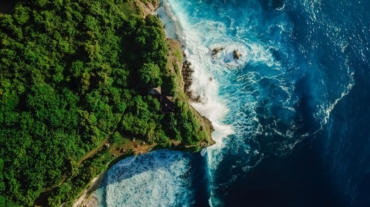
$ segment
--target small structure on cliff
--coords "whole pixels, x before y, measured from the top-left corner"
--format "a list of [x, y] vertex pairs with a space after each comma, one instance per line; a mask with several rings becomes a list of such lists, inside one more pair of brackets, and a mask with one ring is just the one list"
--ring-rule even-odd
[[157, 87], [148, 87], [148, 94], [151, 95], [161, 95], [162, 91], [161, 93], [161, 87], [159, 86]]

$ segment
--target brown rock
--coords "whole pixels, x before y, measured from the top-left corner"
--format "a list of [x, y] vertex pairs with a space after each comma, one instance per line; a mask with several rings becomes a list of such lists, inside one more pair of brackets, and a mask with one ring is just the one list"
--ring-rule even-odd
[[241, 59], [239, 58], [243, 55], [237, 50], [234, 50], [233, 53], [234, 60], [235, 59]]
[[212, 50], [212, 57], [214, 57], [221, 51], [225, 49], [225, 47], [218, 47], [213, 49]]

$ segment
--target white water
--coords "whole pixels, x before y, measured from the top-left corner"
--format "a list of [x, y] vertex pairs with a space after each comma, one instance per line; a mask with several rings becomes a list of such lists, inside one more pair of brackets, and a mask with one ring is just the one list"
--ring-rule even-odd
[[[192, 75], [192, 84], [190, 88], [194, 97], [200, 96], [201, 103], [192, 103], [192, 106], [199, 112], [210, 120], [216, 130], [212, 133], [212, 137], [217, 143], [206, 151], [222, 147], [222, 139], [235, 132], [233, 127], [223, 123], [225, 117], [229, 110], [224, 100], [220, 99], [219, 92], [220, 84], [214, 73], [222, 73], [226, 70], [235, 69], [239, 66], [245, 64], [248, 56], [243, 56], [240, 60], [234, 61], [232, 57], [233, 50], [238, 48], [239, 51], [246, 54], [246, 48], [233, 42], [232, 40], [224, 39], [224, 41], [228, 41], [234, 45], [229, 45], [222, 51], [218, 55], [215, 59], [211, 57], [211, 49], [220, 45], [213, 45], [209, 47], [203, 42], [210, 41], [209, 37], [214, 38], [224, 38], [226, 29], [223, 24], [215, 22], [202, 22], [197, 25], [191, 25], [185, 20], [190, 19], [185, 12], [181, 12], [182, 5], [176, 4], [179, 2], [171, 1], [162, 1], [162, 6], [156, 11], [165, 26], [165, 30], [168, 37], [177, 37], [185, 47], [186, 59], [191, 63], [191, 67], [194, 71]], [[227, 68], [224, 62], [221, 66], [219, 62], [223, 61], [221, 57], [227, 57]], [[204, 31], [212, 31], [212, 35], [208, 36]], [[219, 33], [218, 37], [213, 34]], [[176, 10], [176, 16], [173, 14]], [[203, 156], [206, 150], [203, 150]]]
[[[226, 155], [223, 150], [227, 147], [231, 149], [229, 153], [241, 155], [229, 165], [231, 169], [239, 167], [245, 172], [257, 165], [265, 156], [258, 148], [250, 146], [247, 140], [253, 140], [258, 135], [270, 136], [277, 135], [287, 139], [276, 144], [276, 151], [280, 153], [291, 150], [309, 134], [294, 134], [298, 126], [292, 121], [296, 112], [294, 106], [299, 100], [294, 94], [296, 80], [302, 76], [301, 68], [295, 65], [295, 56], [288, 46], [281, 48], [282, 37], [290, 37], [294, 26], [284, 21], [285, 15], [278, 16], [276, 22], [264, 22], [263, 13], [250, 0], [250, 9], [231, 11], [216, 7], [212, 9], [205, 8], [206, 4], [199, 2], [172, 0], [165, 0], [157, 12], [165, 26], [167, 36], [171, 38], [178, 38], [184, 46], [186, 57], [194, 71], [192, 75], [193, 84], [190, 89], [195, 97], [201, 96], [201, 103], [192, 103], [195, 109], [212, 121], [216, 130], [211, 134], [216, 144], [208, 149], [202, 150], [202, 154], [206, 159], [211, 192], [209, 203], [216, 206], [219, 204], [213, 190], [221, 186], [214, 186], [215, 176], [215, 171]], [[102, 202], [102, 206], [190, 206], [194, 195], [188, 179], [192, 177], [188, 173], [190, 159], [184, 153], [168, 151], [157, 151], [123, 161], [109, 171], [107, 187], [99, 189], [94, 195]], [[340, 96], [318, 107], [317, 119], [323, 120], [325, 124], [331, 111], [341, 98], [347, 95], [354, 83], [350, 82]], [[274, 103], [266, 102], [280, 108], [280, 118], [268, 110], [266, 117], [257, 117], [257, 110], [265, 99], [273, 99]], [[284, 63], [276, 60], [272, 52], [275, 50], [286, 56]], [[261, 31], [271, 35], [269, 41], [263, 42], [258, 39]], [[268, 118], [268, 114], [273, 117], [272, 123], [266, 126], [260, 123], [260, 119]], [[236, 180], [239, 175], [235, 173], [222, 184], [224, 186]], [[212, 49], [218, 47], [226, 47], [215, 56], [211, 56]], [[243, 56], [238, 60], [233, 58], [233, 50], [238, 50]], [[234, 136], [231, 144], [224, 139], [230, 135]], [[279, 123], [287, 124], [286, 130], [279, 128]], [[261, 83], [267, 80], [270, 85], [260, 87]], [[349, 70], [349, 80], [354, 76]], [[198, 17], [204, 12], [209, 12], [202, 15], [209, 18]]]
[[188, 179], [189, 173], [189, 158], [180, 152], [164, 150], [159, 151], [154, 151], [147, 154], [136, 157], [129, 157], [115, 165], [109, 170], [102, 186], [93, 194], [99, 201], [101, 206], [111, 207], [126, 206], [131, 207], [138, 206], [142, 207], [149, 206], [163, 207], [178, 206], [190, 206], [193, 199], [190, 183]]
[[[224, 139], [236, 132], [235, 127], [237, 128], [238, 137], [235, 152], [241, 151], [247, 155], [259, 157], [257, 162], [250, 166], [248, 156], [243, 162], [243, 169], [247, 170], [262, 160], [263, 156], [257, 149], [253, 149], [243, 140], [247, 136], [253, 137], [255, 133], [262, 133], [255, 110], [258, 104], [258, 97], [252, 94], [259, 91], [247, 92], [246, 88], [256, 88], [255, 84], [263, 78], [275, 79], [280, 82], [281, 66], [279, 62], [275, 61], [269, 49], [278, 47], [278, 45], [267, 45], [245, 38], [249, 33], [248, 25], [252, 27], [258, 23], [254, 22], [241, 27], [235, 25], [235, 19], [227, 17], [227, 11], [213, 11], [208, 19], [194, 19], [188, 11], [186, 6], [196, 6], [195, 10], [202, 9], [196, 2], [186, 2], [173, 0], [163, 1], [163, 6], [159, 8], [157, 12], [165, 26], [167, 37], [178, 38], [184, 46], [186, 58], [190, 63], [193, 70], [191, 92], [196, 97], [201, 96], [201, 103], [192, 103], [193, 107], [212, 122], [215, 130], [212, 134], [216, 144], [201, 152], [206, 158], [210, 184], [212, 184], [215, 178], [214, 172], [224, 156], [222, 150], [225, 146]], [[95, 193], [96, 197], [102, 202], [102, 206], [179, 206], [187, 206], [192, 204], [192, 189], [188, 185], [185, 174], [189, 166], [189, 160], [183, 153], [167, 151], [164, 157], [161, 150], [124, 161], [113, 168], [109, 171], [108, 180], [113, 181]], [[237, 75], [248, 64], [257, 65], [262, 64], [272, 69], [266, 71], [252, 71]], [[221, 47], [226, 48], [213, 57], [211, 56], [212, 48]], [[233, 50], [238, 50], [242, 55], [240, 59], [233, 59]], [[211, 192], [210, 205], [219, 203], [214, 197], [211, 185]], [[291, 87], [281, 82], [283, 91], [291, 92]], [[220, 95], [220, 88], [227, 86], [236, 86], [235, 88], [223, 89], [224, 93]], [[232, 119], [227, 117], [231, 110], [236, 113]], [[289, 30], [286, 25], [278, 25], [281, 30]], [[212, 18], [223, 13], [222, 21], [218, 18]], [[157, 168], [158, 163], [163, 163], [163, 167]], [[246, 14], [241, 17], [247, 19], [250, 14]], [[230, 34], [230, 30], [234, 31], [238, 34]], [[229, 19], [229, 23], [225, 23], [224, 19]], [[235, 180], [236, 174], [229, 181]], [[127, 173], [133, 176], [125, 176]]]

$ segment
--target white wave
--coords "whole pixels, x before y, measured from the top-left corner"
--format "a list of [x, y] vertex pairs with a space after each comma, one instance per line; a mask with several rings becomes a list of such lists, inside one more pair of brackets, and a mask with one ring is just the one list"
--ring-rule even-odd
[[275, 9], [280, 11], [285, 9], [285, 4], [282, 5], [284, 6], [277, 8]]
[[[218, 11], [203, 11], [204, 8], [198, 6], [201, 2], [171, 0], [163, 0], [162, 5], [156, 12], [164, 23], [167, 37], [178, 37], [185, 49], [184, 52], [193, 69], [191, 90], [193, 95], [200, 98], [200, 103], [192, 103], [193, 107], [203, 115], [212, 121], [215, 131], [211, 134], [216, 144], [200, 152], [207, 161], [208, 174], [211, 185], [215, 180], [215, 171], [224, 158], [225, 138], [232, 134], [236, 137], [232, 144], [232, 151], [244, 153], [246, 157], [236, 161], [234, 166], [241, 167], [246, 170], [258, 164], [264, 157], [263, 152], [251, 147], [247, 140], [252, 139], [257, 135], [274, 132], [289, 137], [293, 137], [293, 129], [282, 132], [274, 129], [269, 132], [265, 132], [256, 112], [266, 92], [259, 87], [260, 82], [267, 79], [277, 83], [276, 87], [284, 94], [286, 93], [287, 100], [281, 101], [282, 107], [294, 112], [291, 95], [294, 90], [294, 83], [286, 81], [283, 77], [285, 70], [280, 62], [276, 61], [272, 51], [279, 51], [280, 44], [273, 41], [265, 43], [259, 42], [257, 37], [253, 39], [248, 37], [250, 31], [260, 23], [255, 18], [249, 23], [242, 25], [233, 18], [226, 15], [232, 11], [222, 9], [221, 14], [209, 14], [222, 16], [215, 18], [200, 18], [195, 15], [204, 12], [220, 12]], [[120, 163], [109, 171], [105, 193], [107, 206], [160, 206], [191, 205], [192, 193], [185, 175], [189, 166], [189, 160], [175, 152], [161, 153], [151, 153]], [[286, 33], [289, 35], [293, 27], [285, 24], [277, 24], [278, 34]], [[218, 186], [211, 186], [211, 205], [219, 205], [214, 195], [214, 189]], [[218, 47], [225, 48], [212, 58], [212, 49]], [[234, 59], [233, 54], [236, 49], [243, 55], [238, 59]], [[238, 175], [232, 175], [229, 182], [235, 181]], [[248, 163], [252, 156], [256, 157], [256, 162]], [[289, 144], [287, 148], [294, 147], [295, 143]], [[248, 69], [247, 65], [254, 66]], [[253, 15], [248, 13], [248, 17]], [[221, 20], [217, 18], [225, 18]]]
[[155, 14], [156, 14], [160, 17], [161, 21], [165, 28], [165, 33], [168, 38], [170, 38], [177, 39], [178, 37], [176, 25], [176, 24], [172, 23], [177, 20], [175, 18], [172, 14], [172, 16], [168, 15], [169, 11], [165, 8], [167, 7], [160, 6], [155, 12]]
[[354, 77], [354, 72], [350, 72], [348, 66], [348, 74], [349, 82], [344, 89], [344, 90], [340, 95], [339, 97], [335, 99], [331, 102], [325, 103], [319, 106], [319, 110], [317, 114], [316, 113], [316, 117], [321, 117], [322, 112], [324, 115], [321, 122], [321, 127], [327, 123], [330, 117], [330, 114], [331, 112], [339, 102], [340, 101], [346, 96], [348, 95], [355, 84]]
[[109, 207], [128, 206], [126, 207], [137, 206], [156, 206], [160, 207], [177, 206], [190, 206], [193, 199], [190, 187], [190, 183], [185, 174], [188, 173], [190, 159], [180, 152], [163, 150], [151, 152], [145, 155], [141, 155], [137, 157], [131, 157], [121, 161], [109, 170], [103, 185], [94, 195], [99, 201], [101, 206]]
[[[213, 60], [210, 54], [210, 50], [205, 43], [210, 40], [204, 31], [206, 30], [219, 33], [218, 37], [224, 37], [225, 35], [226, 27], [221, 23], [206, 21], [199, 22], [198, 24], [192, 25], [186, 20], [190, 19], [184, 10], [187, 4], [169, 0], [167, 1], [164, 0], [162, 5], [166, 8], [167, 15], [176, 16], [176, 21], [172, 22], [177, 29], [176, 33], [179, 34], [180, 40], [185, 47], [185, 52], [187, 60], [191, 63], [191, 67], [194, 71], [192, 75], [192, 84], [190, 88], [194, 97], [200, 97], [201, 103], [192, 103], [193, 107], [204, 116], [211, 120], [214, 126], [215, 130], [212, 134], [213, 139], [216, 141], [218, 147], [220, 147], [222, 142], [222, 138], [233, 133], [232, 126], [226, 125], [222, 123], [223, 120], [228, 111], [228, 109], [224, 103], [220, 100], [218, 94], [219, 84], [214, 75], [215, 71], [220, 71], [224, 69], [213, 63]], [[223, 50], [232, 53], [228, 47]], [[218, 38], [213, 36], [210, 38]]]

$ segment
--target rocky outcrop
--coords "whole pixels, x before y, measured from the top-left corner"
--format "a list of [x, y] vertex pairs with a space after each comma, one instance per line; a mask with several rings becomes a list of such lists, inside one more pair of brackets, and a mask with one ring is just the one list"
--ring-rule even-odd
[[201, 102], [201, 98], [199, 95], [196, 97], [195, 98], [190, 89], [190, 87], [192, 84], [192, 80], [191, 76], [194, 71], [190, 68], [191, 64], [191, 63], [186, 60], [185, 61], [183, 64], [182, 71], [182, 75], [184, 83], [184, 93], [186, 94], [187, 98], [191, 100], [193, 102]]
[[225, 47], [217, 47], [213, 49], [212, 50], [212, 54], [211, 54], [213, 58], [215, 58], [217, 54], [221, 51], [225, 49]]
[[234, 60], [235, 59], [241, 59], [239, 58], [243, 55], [237, 50], [234, 50], [233, 53]]
[[181, 71], [184, 83], [184, 89], [183, 89], [188, 98], [192, 99], [191, 98], [192, 96], [190, 91], [189, 89], [192, 83], [192, 79], [191, 76], [194, 71], [190, 68], [191, 64], [191, 63], [186, 60], [185, 61], [183, 64], [182, 71]]
[[[173, 65], [177, 65], [181, 69], [180, 76], [178, 76], [177, 83], [179, 87], [183, 90], [188, 99], [193, 102], [201, 102], [201, 96], [194, 97], [191, 91], [190, 92], [190, 87], [192, 83], [192, 79], [191, 77], [193, 72], [194, 72], [189, 61], [181, 61], [186, 57], [185, 53], [182, 53], [183, 57], [179, 59], [175, 54], [182, 50], [181, 43], [177, 40], [171, 39], [167, 39], [170, 47], [169, 60], [169, 66], [170, 70], [174, 75], [177, 74], [176, 69]], [[189, 104], [190, 109], [195, 116], [199, 123], [202, 129], [208, 132], [209, 137], [200, 144], [200, 147], [204, 147], [212, 145], [216, 142], [211, 138], [211, 132], [215, 130], [210, 120], [203, 116], [197, 111]], [[188, 103], [185, 99], [184, 101]]]
[[144, 19], [147, 15], [152, 14], [153, 14], [156, 9], [157, 9], [159, 5], [159, 1], [157, 0], [150, 2], [143, 3], [145, 2], [140, 1], [136, 1], [137, 3], [140, 7], [142, 13], [144, 17]]

